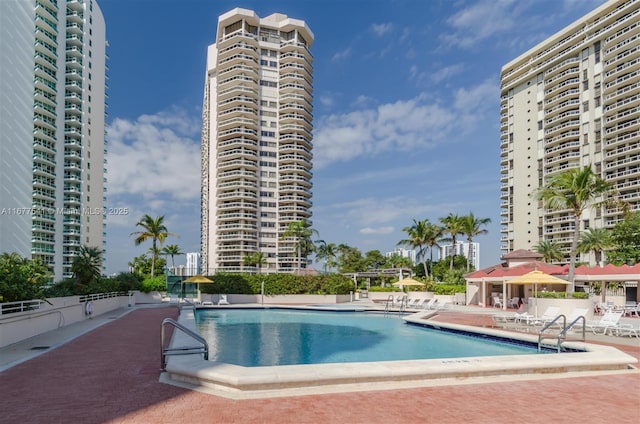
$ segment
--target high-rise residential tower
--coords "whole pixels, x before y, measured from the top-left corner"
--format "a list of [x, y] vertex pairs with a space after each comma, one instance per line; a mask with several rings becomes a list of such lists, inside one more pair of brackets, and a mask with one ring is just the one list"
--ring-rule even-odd
[[95, 0], [0, 0], [0, 171], [0, 252], [15, 252], [25, 257], [39, 258], [51, 266], [56, 281], [71, 276], [70, 267], [76, 252], [83, 245], [104, 249], [105, 145], [106, 34], [103, 16]]
[[[283, 236], [291, 222], [310, 222], [312, 201], [312, 109], [313, 69], [310, 48], [314, 36], [305, 22], [277, 13], [260, 19], [253, 11], [236, 8], [219, 17], [215, 44], [208, 48], [203, 114], [202, 151], [202, 273], [227, 272], [296, 272], [299, 263], [297, 239]], [[266, 263], [256, 266], [245, 261], [248, 256], [261, 254]]]
[[[609, 1], [504, 66], [501, 75], [500, 143], [501, 147], [501, 247], [503, 252], [532, 248], [544, 239], [560, 244], [568, 255], [574, 228], [573, 218], [568, 210], [560, 211], [547, 209], [530, 194], [545, 184], [549, 177], [565, 170], [590, 165], [594, 171], [614, 186], [631, 211], [640, 211], [640, 0], [616, 0]], [[623, 218], [621, 207], [603, 206], [589, 209], [583, 213], [580, 231], [590, 228], [611, 227]], [[595, 262], [588, 254], [578, 260]]]

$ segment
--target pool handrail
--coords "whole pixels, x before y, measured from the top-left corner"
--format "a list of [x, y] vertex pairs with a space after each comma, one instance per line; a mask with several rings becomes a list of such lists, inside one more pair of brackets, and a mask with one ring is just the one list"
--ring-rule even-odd
[[[203, 354], [204, 360], [208, 360], [209, 353], [209, 349], [207, 341], [203, 337], [184, 326], [180, 324], [176, 321], [170, 318], [165, 318], [162, 323], [161, 332], [161, 370], [166, 370], [166, 356], [171, 355]], [[165, 347], [165, 324], [170, 324], [178, 330], [180, 330], [197, 341], [203, 345], [201, 346], [186, 346], [174, 348]]]

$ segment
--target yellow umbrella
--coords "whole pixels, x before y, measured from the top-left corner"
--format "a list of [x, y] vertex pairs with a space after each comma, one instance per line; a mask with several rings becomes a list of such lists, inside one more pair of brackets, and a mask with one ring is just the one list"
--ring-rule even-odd
[[398, 286], [403, 290], [404, 290], [404, 286], [425, 286], [425, 284], [418, 281], [412, 278], [408, 277], [396, 282], [391, 285]]
[[196, 283], [200, 284], [213, 283], [213, 280], [201, 275], [196, 275], [182, 281], [185, 283]]
[[397, 286], [425, 286], [425, 284], [414, 279], [409, 277], [407, 277], [397, 282], [392, 284], [392, 285]]
[[[202, 284], [207, 284], [214, 283], [214, 281], [204, 276], [200, 275], [196, 275], [184, 280], [183, 279], [183, 283], [196, 283], [197, 285], [198, 295], [198, 299], [200, 299], [200, 294], [199, 285]], [[184, 298], [184, 293], [182, 295]]]
[[[534, 284], [534, 298], [536, 300], [537, 288], [538, 285], [569, 285], [570, 283], [563, 279], [555, 277], [538, 270], [534, 270], [521, 276], [516, 277], [512, 279], [506, 281], [507, 284]], [[536, 317], [538, 312], [537, 307], [538, 302], [535, 300], [535, 307]]]

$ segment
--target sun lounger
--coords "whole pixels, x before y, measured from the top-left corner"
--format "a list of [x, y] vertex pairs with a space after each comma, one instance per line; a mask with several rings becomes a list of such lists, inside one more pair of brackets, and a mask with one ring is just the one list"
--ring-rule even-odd
[[424, 304], [425, 304], [426, 298], [419, 298], [421, 299], [417, 299], [415, 303], [411, 305], [409, 305], [409, 307], [418, 309], [423, 308]]
[[218, 301], [218, 305], [229, 305], [229, 303], [227, 299], [227, 295], [225, 294], [221, 294], [219, 299]]
[[629, 323], [621, 323], [616, 327], [617, 335], [622, 336], [630, 336], [628, 337], [635, 336], [636, 338], [640, 338], [640, 327], [634, 327], [633, 324]]
[[437, 304], [437, 300], [435, 298], [431, 298], [425, 305], [424, 303], [424, 309], [431, 310], [429, 309], [434, 309], [437, 307], [436, 302]]
[[549, 306], [545, 311], [540, 317], [534, 317], [531, 322], [535, 325], [543, 326], [552, 321], [560, 314], [560, 308], [556, 306]]
[[618, 330], [619, 322], [623, 314], [622, 310], [613, 310], [605, 313], [599, 321], [591, 321], [586, 324], [586, 328], [592, 330], [594, 334], [598, 334], [598, 330], [602, 330], [601, 334], [605, 334], [609, 331], [613, 332]]

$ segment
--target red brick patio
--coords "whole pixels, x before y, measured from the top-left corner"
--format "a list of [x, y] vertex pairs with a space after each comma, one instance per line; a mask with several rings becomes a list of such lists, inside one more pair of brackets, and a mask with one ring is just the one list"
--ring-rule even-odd
[[[489, 383], [410, 389], [250, 400], [231, 400], [159, 383], [160, 323], [165, 317], [177, 317], [176, 308], [152, 308], [136, 310], [60, 347], [0, 373], [2, 392], [1, 423], [276, 423], [445, 423], [606, 423], [640, 423], [640, 372], [585, 377]], [[464, 314], [446, 313], [440, 319], [479, 324], [484, 317]], [[630, 346], [616, 346], [640, 359], [640, 343]]]

